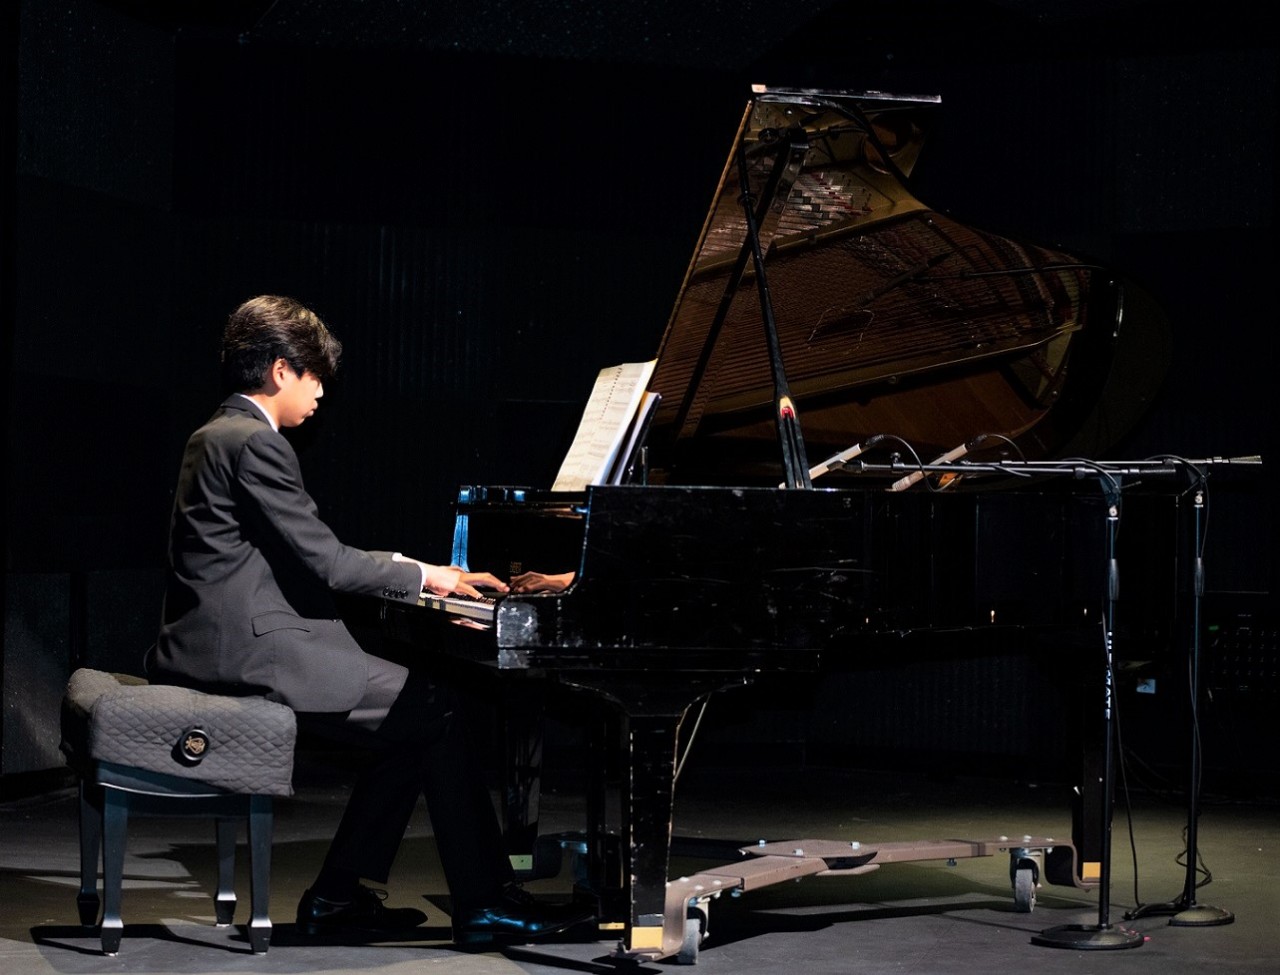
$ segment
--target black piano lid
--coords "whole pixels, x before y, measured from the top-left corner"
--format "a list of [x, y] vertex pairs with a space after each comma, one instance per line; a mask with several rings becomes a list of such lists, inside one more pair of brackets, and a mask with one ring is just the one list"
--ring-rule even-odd
[[[780, 169], [771, 203], [758, 222], [782, 357], [811, 463], [881, 433], [904, 439], [926, 460], [964, 443], [1016, 441], [1018, 453], [1029, 460], [1068, 454], [1101, 455], [1139, 416], [1163, 374], [1165, 334], [1158, 308], [1111, 272], [1074, 255], [977, 230], [931, 209], [912, 194], [908, 181], [941, 98], [757, 87], [748, 103], [661, 343], [650, 388], [663, 396], [650, 435], [650, 478], [655, 483], [777, 484], [780, 467], [764, 321], [751, 265], [743, 249], [747, 230], [735, 160], [742, 146], [753, 197], [767, 196], [771, 174]], [[1146, 368], [1118, 382], [1111, 369], [1121, 334], [1141, 344]], [[1121, 329], [1126, 299], [1133, 314]]]

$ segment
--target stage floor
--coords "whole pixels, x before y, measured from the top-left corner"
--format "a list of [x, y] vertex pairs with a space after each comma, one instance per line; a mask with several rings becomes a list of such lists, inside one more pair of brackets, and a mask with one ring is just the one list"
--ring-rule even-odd
[[[1133, 797], [1132, 836], [1123, 800], [1114, 819], [1110, 923], [1143, 936], [1137, 947], [1108, 950], [1033, 945], [1032, 936], [1058, 925], [1099, 923], [1098, 892], [1043, 885], [1031, 913], [1016, 912], [1006, 855], [956, 861], [890, 864], [863, 876], [806, 878], [714, 901], [697, 971], [750, 975], [905, 972], [914, 975], [985, 975], [1000, 971], [1166, 975], [1204, 972], [1273, 974], [1280, 970], [1280, 887], [1280, 803], [1204, 797], [1197, 848], [1213, 882], [1197, 890], [1196, 903], [1231, 911], [1234, 923], [1203, 927], [1171, 927], [1165, 915], [1123, 920], [1134, 904], [1175, 901], [1183, 889], [1185, 804], [1178, 795]], [[271, 898], [274, 927], [269, 953], [253, 957], [240, 927], [213, 927], [213, 829], [202, 822], [142, 817], [131, 824], [123, 904], [124, 940], [118, 957], [101, 956], [95, 933], [76, 924], [78, 857], [75, 797], [69, 789], [0, 805], [0, 967], [6, 975], [94, 973], [380, 973], [607, 973], [618, 969], [608, 958], [617, 938], [590, 930], [547, 943], [472, 954], [457, 951], [448, 943], [447, 898], [425, 809], [421, 806], [388, 885], [390, 906], [419, 906], [429, 914], [417, 940], [394, 943], [350, 944], [308, 941], [294, 931], [293, 915], [340, 814], [347, 787], [343, 772], [321, 772], [305, 761], [299, 765], [297, 796], [277, 803]], [[765, 768], [757, 771], [687, 770], [680, 786], [675, 828], [679, 836], [747, 841], [816, 838], [864, 842], [1032, 835], [1070, 837], [1069, 795], [1062, 785], [814, 770], [796, 772]], [[544, 832], [580, 826], [577, 790], [548, 784], [543, 797]], [[568, 895], [568, 871], [528, 886], [540, 896]], [[247, 916], [247, 855], [240, 851], [240, 922]], [[715, 860], [677, 859], [671, 876], [715, 866]], [[678, 968], [672, 960], [627, 967], [628, 972], [654, 973]]]

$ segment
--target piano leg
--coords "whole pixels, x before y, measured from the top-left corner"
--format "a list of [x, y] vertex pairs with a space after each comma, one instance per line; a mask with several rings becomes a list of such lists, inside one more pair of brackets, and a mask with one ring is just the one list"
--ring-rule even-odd
[[610, 828], [608, 809], [611, 775], [620, 754], [622, 740], [617, 712], [610, 709], [591, 725], [586, 788], [586, 854], [582, 878], [589, 896], [595, 897], [601, 930], [618, 930], [628, 913], [622, 860], [619, 854], [619, 835]]
[[519, 877], [535, 877], [543, 875], [536, 860], [545, 712], [545, 687], [541, 681], [502, 681], [506, 765], [503, 802], [504, 843], [513, 868]]
[[624, 952], [631, 955], [662, 949], [670, 846], [673, 816], [676, 757], [679, 730], [687, 707], [676, 714], [629, 715], [625, 742], [629, 779], [624, 785], [622, 809], [622, 851], [628, 863], [630, 908]]
[[627, 910], [625, 936], [616, 955], [626, 958], [655, 960], [675, 954], [683, 942], [685, 930], [683, 906], [668, 910], [667, 887], [674, 805], [675, 777], [680, 728], [691, 707], [714, 691], [746, 683], [742, 676], [708, 675], [704, 680], [692, 679], [679, 688], [663, 686], [662, 679], [648, 680], [641, 674], [626, 679], [617, 674], [606, 683], [595, 683], [590, 676], [574, 676], [564, 682], [593, 691], [611, 702], [619, 710], [623, 767], [620, 786], [621, 830], [619, 854], [624, 891], [622, 900]]

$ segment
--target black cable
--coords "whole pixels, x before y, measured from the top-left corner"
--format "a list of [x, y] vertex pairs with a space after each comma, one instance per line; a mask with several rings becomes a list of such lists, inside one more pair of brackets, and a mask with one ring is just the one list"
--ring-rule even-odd
[[[1188, 475], [1186, 494], [1196, 494], [1196, 503], [1201, 509], [1196, 551], [1193, 565], [1192, 598], [1196, 606], [1203, 593], [1203, 557], [1207, 541], [1209, 498], [1206, 472], [1185, 458], [1175, 455], [1158, 455], [1150, 459], [1172, 462]], [[1201, 790], [1202, 756], [1199, 705], [1197, 698], [1199, 682], [1190, 651], [1200, 639], [1200, 619], [1197, 611], [1193, 616], [1194, 630], [1191, 637], [1193, 642], [1186, 656], [1187, 682], [1193, 741], [1192, 767], [1188, 769], [1188, 798], [1196, 820], [1199, 816], [1199, 798]], [[1175, 863], [1188, 874], [1187, 886], [1195, 891], [1212, 882], [1212, 876], [1196, 843], [1195, 865], [1189, 865], [1191, 816], [1182, 829], [1184, 848], [1175, 858]], [[1134, 890], [1135, 908], [1125, 915], [1128, 920], [1139, 916], [1152, 905], [1144, 905], [1138, 895], [1138, 870], [1136, 850], [1130, 827], [1130, 832], [1134, 861]], [[1176, 899], [1168, 905], [1155, 905], [1157, 910], [1176, 908], [1180, 902]], [[1182, 895], [1194, 901], [1185, 888]], [[1192, 875], [1200, 879], [1193, 883], [1190, 879]]]
[[1025, 464], [1027, 459], [1019, 444], [1010, 437], [999, 433], [982, 433], [969, 442], [970, 449], [976, 450], [988, 440], [996, 440], [1007, 444], [1017, 455], [1018, 460]]
[[924, 464], [919, 455], [908, 441], [896, 435], [886, 434], [883, 438], [895, 441], [909, 452], [916, 468], [928, 490], [934, 493], [941, 493], [941, 488], [931, 484]]

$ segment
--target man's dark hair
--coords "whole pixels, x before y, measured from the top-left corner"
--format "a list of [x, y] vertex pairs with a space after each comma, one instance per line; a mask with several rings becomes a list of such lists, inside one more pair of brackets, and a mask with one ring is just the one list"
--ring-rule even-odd
[[224, 331], [222, 350], [222, 379], [227, 391], [245, 392], [259, 388], [263, 384], [268, 368], [282, 357], [299, 377], [308, 371], [322, 381], [330, 379], [337, 369], [342, 347], [317, 315], [292, 298], [264, 294], [246, 301], [231, 314]]

